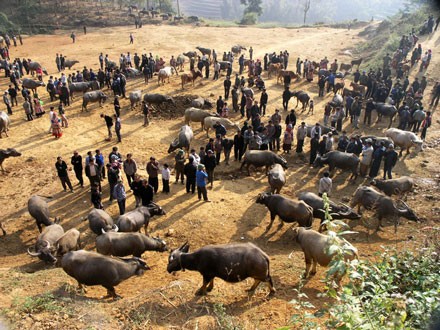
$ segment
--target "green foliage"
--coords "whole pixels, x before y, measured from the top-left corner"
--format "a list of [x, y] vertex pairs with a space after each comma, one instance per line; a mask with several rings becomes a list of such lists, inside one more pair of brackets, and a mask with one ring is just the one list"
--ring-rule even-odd
[[216, 319], [220, 329], [225, 330], [240, 330], [241, 326], [237, 325], [234, 321], [234, 319], [231, 315], [227, 314], [225, 307], [220, 303], [215, 303], [213, 307], [213, 311], [216, 317]]
[[0, 12], [0, 31], [3, 32], [7, 32], [7, 31], [16, 29], [16, 27], [13, 23], [9, 21], [8, 17], [2, 12]]
[[240, 24], [247, 25], [255, 25], [257, 22], [257, 14], [255, 13], [247, 13], [245, 14], [244, 14], [240, 22]]
[[22, 313], [37, 313], [57, 311], [61, 310], [63, 308], [57, 304], [57, 298], [51, 293], [45, 293], [40, 295], [31, 297], [15, 297], [12, 306]]
[[244, 10], [242, 19], [241, 20], [240, 24], [249, 25], [253, 25], [257, 23], [257, 21], [258, 17], [262, 15], [263, 11], [262, 6], [262, 0], [240, 0], [242, 4], [246, 6]]

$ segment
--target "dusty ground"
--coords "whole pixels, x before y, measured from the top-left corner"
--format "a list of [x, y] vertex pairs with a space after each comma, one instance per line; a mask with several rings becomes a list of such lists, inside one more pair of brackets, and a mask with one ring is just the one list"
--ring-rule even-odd
[[[99, 147], [106, 157], [116, 141], [105, 142], [106, 129], [99, 113], [113, 114], [111, 100], [101, 109], [92, 104], [89, 112], [80, 112], [81, 102], [79, 96], [67, 111], [70, 124], [59, 141], [47, 134], [49, 123], [48, 116], [27, 123], [22, 108], [15, 108], [9, 138], [0, 139], [0, 148], [14, 147], [24, 154], [19, 158], [8, 159], [4, 165], [8, 173], [0, 175], [0, 196], [2, 204], [2, 217], [9, 235], [0, 238], [0, 305], [12, 328], [55, 329], [74, 329], [133, 328], [152, 329], [179, 328], [188, 329], [227, 328], [229, 322], [246, 329], [271, 329], [287, 324], [295, 310], [288, 302], [297, 296], [296, 290], [304, 265], [301, 252], [292, 239], [289, 225], [276, 232], [277, 223], [269, 233], [263, 234], [270, 217], [263, 206], [254, 204], [257, 194], [267, 189], [267, 178], [260, 172], [249, 177], [238, 173], [238, 163], [232, 162], [229, 167], [222, 163], [216, 170], [217, 176], [214, 188], [208, 192], [213, 203], [199, 203], [196, 197], [186, 195], [182, 184], [171, 184], [171, 195], [158, 194], [157, 201], [167, 212], [166, 216], [154, 218], [150, 227], [151, 234], [163, 236], [172, 228], [175, 233], [166, 240], [173, 249], [188, 240], [193, 250], [207, 244], [253, 241], [270, 255], [272, 275], [278, 292], [273, 299], [266, 299], [266, 288], [261, 288], [250, 300], [244, 291], [251, 284], [250, 280], [232, 286], [217, 279], [215, 289], [206, 298], [194, 298], [194, 292], [201, 283], [200, 274], [188, 271], [172, 276], [166, 272], [167, 254], [146, 253], [144, 257], [152, 269], [142, 276], [128, 280], [117, 287], [117, 292], [125, 298], [116, 302], [99, 300], [106, 293], [102, 287], [90, 287], [86, 296], [79, 296], [72, 290], [76, 283], [61, 270], [44, 264], [26, 254], [26, 249], [33, 244], [38, 233], [34, 221], [27, 212], [26, 202], [31, 195], [54, 196], [49, 206], [53, 215], [61, 216], [65, 230], [75, 227], [80, 230], [87, 249], [94, 250], [94, 235], [83, 220], [91, 209], [88, 187], [80, 189], [77, 185], [73, 194], [63, 192], [53, 164], [59, 154], [69, 161], [74, 148], [83, 155]], [[118, 28], [92, 31], [86, 36], [79, 35], [76, 44], [72, 45], [67, 33], [50, 36], [36, 36], [25, 39], [25, 45], [12, 50], [12, 57], [29, 57], [42, 63], [50, 73], [56, 75], [55, 52], [80, 60], [77, 70], [84, 65], [97, 69], [99, 52], [107, 53], [115, 62], [121, 52], [158, 53], [168, 61], [171, 56], [201, 46], [215, 48], [220, 54], [235, 44], [253, 45], [254, 56], [260, 58], [268, 51], [289, 50], [291, 64], [299, 57], [317, 60], [325, 56], [343, 63], [351, 60], [340, 53], [361, 40], [356, 34], [361, 31], [324, 28], [308, 29], [202, 28], [162, 26], [146, 26], [141, 30]], [[362, 258], [370, 258], [385, 245], [401, 250], [411, 248], [423, 235], [423, 228], [439, 220], [438, 197], [438, 147], [440, 136], [435, 113], [434, 124], [428, 133], [428, 149], [416, 156], [408, 156], [401, 159], [395, 169], [397, 175], [409, 175], [420, 178], [417, 193], [409, 197], [408, 202], [426, 222], [419, 224], [403, 222], [395, 235], [391, 227], [367, 240], [365, 228], [356, 223], [352, 225], [358, 233], [349, 238], [359, 249]], [[154, 118], [149, 128], [143, 128], [140, 110], [130, 111], [127, 99], [122, 101], [123, 142], [117, 146], [123, 154], [132, 153], [140, 168], [140, 174], [145, 175], [145, 162], [154, 154], [161, 162], [173, 163], [173, 156], [165, 152], [182, 123], [182, 119], [169, 120]], [[129, 81], [128, 91], [139, 89], [164, 93], [174, 96], [187, 93], [214, 99], [221, 95], [223, 81], [204, 80], [181, 90], [179, 78], [173, 77], [171, 83], [159, 88], [155, 80], [146, 87], [141, 79]], [[316, 191], [318, 172], [296, 155], [289, 155], [288, 183], [282, 193], [294, 197], [298, 192], [306, 190]], [[36, 300], [39, 295], [50, 292], [56, 297], [54, 311], [49, 308], [28, 314], [20, 312], [20, 301], [30, 296], [27, 302]], [[315, 116], [300, 115], [299, 120], [312, 124], [322, 117], [323, 104], [331, 97], [317, 98], [317, 85], [301, 81], [293, 83], [294, 89], [305, 89], [313, 95], [315, 102]], [[338, 201], [352, 194], [362, 179], [353, 184], [348, 181], [348, 173], [338, 173], [335, 177], [333, 199]], [[316, 308], [323, 307], [325, 301], [317, 296], [323, 289], [323, 269], [305, 285], [304, 290]], [[424, 47], [433, 49], [434, 57], [428, 71], [428, 93], [432, 88], [432, 80], [439, 74], [437, 53], [440, 31], [427, 40], [421, 40]], [[267, 81], [269, 97], [269, 116], [281, 105], [282, 87], [272, 79]], [[381, 135], [386, 126], [381, 122], [368, 129], [361, 125], [360, 132]], [[108, 205], [108, 190], [106, 185], [103, 196], [106, 209], [112, 216], [117, 217], [117, 204]], [[206, 144], [207, 138], [195, 124], [195, 148]], [[50, 105], [47, 93], [41, 89], [40, 93], [47, 111]], [[128, 45], [130, 31], [135, 34], [135, 45]], [[130, 193], [127, 209], [134, 209], [134, 199]], [[2, 76], [0, 90], [5, 90], [8, 83]], [[77, 183], [71, 171], [71, 181]], [[344, 123], [351, 134], [351, 127]]]

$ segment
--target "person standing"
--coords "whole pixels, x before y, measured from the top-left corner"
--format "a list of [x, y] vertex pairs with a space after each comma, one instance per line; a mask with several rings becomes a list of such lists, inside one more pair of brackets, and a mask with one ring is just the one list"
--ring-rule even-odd
[[75, 43], [76, 37], [75, 32], [74, 34], [73, 30], [70, 36], [72, 40], [72, 43]]
[[56, 138], [54, 139], [59, 139], [62, 135], [62, 129], [60, 124], [61, 120], [57, 117], [56, 113], [53, 114], [52, 123], [52, 135]]
[[74, 191], [67, 172], [68, 168], [67, 165], [60, 155], [59, 157], [58, 155], [56, 164], [55, 165], [59, 179], [60, 179], [63, 188], [65, 192], [66, 190], [66, 185], [67, 185], [72, 193]]
[[312, 138], [310, 142], [311, 143], [310, 154], [310, 159], [309, 164], [312, 165], [313, 165], [314, 162], [319, 148], [319, 134], [317, 133], [315, 133]]
[[114, 197], [114, 188], [116, 185], [118, 181], [119, 177], [119, 170], [117, 165], [113, 165], [109, 163], [106, 164], [107, 170], [107, 177], [109, 185], [109, 200], [110, 204], [113, 201]]
[[146, 170], [149, 176], [148, 179], [148, 184], [152, 186], [154, 190], [154, 193], [157, 194], [158, 189], [159, 185], [158, 180], [159, 167], [159, 163], [156, 161], [155, 157], [150, 157], [150, 161], [147, 163]]
[[242, 131], [237, 131], [237, 133], [234, 137], [234, 157], [235, 161], [240, 161], [240, 163], [244, 153], [244, 138], [242, 133], [240, 132]]
[[327, 172], [324, 172], [323, 177], [320, 179], [319, 184], [318, 193], [321, 198], [324, 193], [326, 193], [328, 197], [331, 192], [332, 186], [332, 180], [330, 177], [329, 172], [325, 171]]
[[298, 127], [297, 132], [297, 140], [296, 153], [298, 153], [298, 154], [303, 152], [304, 141], [307, 135], [307, 129], [305, 125], [305, 122], [302, 122], [300, 126]]
[[216, 158], [213, 151], [211, 149], [207, 151], [207, 155], [205, 158], [204, 162], [206, 169], [206, 170], [208, 177], [208, 181], [211, 185], [211, 190], [213, 187], [214, 176], [214, 172], [216, 165]]
[[114, 110], [117, 117], [120, 117], [120, 109], [121, 109], [119, 101], [119, 97], [117, 94], [114, 99]]
[[186, 177], [186, 192], [189, 193], [195, 194], [196, 176], [197, 167], [194, 163], [194, 158], [193, 156], [189, 156], [188, 161], [188, 163], [184, 165], [184, 167], [183, 171]]
[[91, 157], [88, 164], [86, 164], [85, 171], [85, 173], [88, 178], [90, 182], [90, 186], [92, 187], [94, 186], [98, 186], [100, 192], [102, 191], [101, 182], [100, 184], [101, 179], [99, 167], [95, 162], [95, 158]]
[[285, 89], [282, 95], [283, 105], [284, 112], [288, 110], [288, 104], [291, 97], [291, 93], [290, 92], [289, 87], [285, 87]]
[[385, 180], [388, 175], [388, 179], [392, 179], [392, 170], [396, 163], [398, 159], [398, 155], [396, 151], [394, 150], [394, 146], [393, 144], [389, 144], [388, 148], [384, 155], [384, 172], [383, 179]]
[[208, 179], [208, 175], [205, 171], [205, 167], [202, 163], [197, 166], [196, 179], [197, 189], [198, 195], [198, 199], [201, 200], [202, 195], [205, 202], [210, 202], [207, 195], [206, 180]]
[[170, 171], [169, 167], [167, 163], [166, 162], [163, 166], [162, 173], [162, 180], [163, 188], [162, 192], [166, 194], [169, 194], [170, 190], [169, 181], [170, 183]]
[[261, 116], [265, 116], [267, 104], [268, 102], [268, 95], [265, 88], [264, 87], [261, 95], [260, 98], [260, 113], [263, 115]]
[[372, 161], [373, 152], [372, 141], [371, 139], [366, 139], [366, 144], [363, 148], [362, 154], [362, 158], [360, 162], [360, 176], [361, 176], [365, 177]]
[[86, 26], [83, 26], [84, 35], [88, 34], [87, 33], [87, 29]]
[[431, 113], [429, 110], [426, 114], [426, 117], [423, 121], [421, 127], [422, 127], [421, 138], [424, 141], [426, 137], [427, 129], [431, 126], [432, 120]]
[[91, 202], [96, 209], [104, 209], [103, 204], [102, 206], [101, 194], [97, 186], [92, 186], [91, 189]]
[[292, 124], [288, 124], [284, 133], [283, 144], [283, 152], [289, 154], [293, 143], [293, 129]]
[[229, 76], [227, 76], [224, 82], [224, 99], [227, 100], [228, 100], [231, 86], [231, 81]]
[[[23, 103], [23, 107], [28, 121], [32, 121], [33, 119], [31, 105], [27, 98], [26, 100], [25, 98], [25, 102]], [[8, 110], [9, 112], [9, 109]]]
[[134, 180], [131, 184], [130, 187], [133, 192], [134, 198], [135, 196], [135, 201], [136, 203], [135, 208], [140, 207], [138, 206], [142, 205], [141, 191], [143, 188], [143, 181], [142, 181], [140, 176], [136, 174]]
[[180, 177], [180, 179], [182, 184], [184, 184], [184, 174], [185, 158], [185, 154], [184, 150], [180, 149], [179, 149], [176, 154], [175, 157], [175, 172], [176, 178], [175, 183], [178, 183]]
[[[11, 85], [10, 84], [7, 92], [8, 92], [10, 98], [11, 104], [10, 103], [11, 109], [14, 105], [14, 102], [16, 106], [18, 106], [17, 95], [17, 90]], [[10, 113], [8, 108], [8, 114], [12, 114], [12, 110]], [[6, 105], [6, 102], [5, 103]]]
[[71, 158], [71, 163], [73, 166], [73, 170], [74, 168], [75, 175], [78, 180], [81, 187], [82, 189], [84, 186], [83, 176], [82, 173], [83, 171], [82, 156], [77, 153], [79, 152], [75, 150], [72, 157]]
[[106, 126], [108, 130], [108, 136], [107, 141], [110, 141], [112, 137], [112, 133], [111, 128], [113, 125], [113, 120], [110, 116], [102, 114], [99, 116], [102, 118], [104, 118], [106, 125]]
[[134, 42], [134, 37], [132, 33], [130, 33], [129, 39], [130, 37], [130, 42], [128, 43], [133, 44]]
[[125, 173], [127, 178], [127, 182], [130, 187], [133, 180], [135, 180], [135, 176], [137, 171], [137, 163], [132, 158], [132, 154], [130, 153], [128, 154], [127, 155], [126, 159], [123, 163], [123, 169]]
[[116, 185], [115, 185], [113, 193], [114, 198], [117, 200], [119, 208], [119, 212], [121, 216], [122, 215], [125, 213], [126, 195], [125, 189], [123, 184], [122, 179], [119, 178]]
[[369, 178], [374, 179], [378, 174], [383, 157], [386, 151], [386, 149], [384, 145], [384, 141], [380, 141], [380, 146], [376, 148], [373, 153], [372, 159], [371, 169], [370, 167]]
[[122, 142], [121, 135], [121, 118], [115, 115], [114, 114], [115, 126], [115, 131], [118, 141], [118, 142]]
[[142, 101], [142, 110], [144, 118], [144, 122], [143, 126], [145, 127], [149, 125], [149, 108], [148, 104], [144, 101]]

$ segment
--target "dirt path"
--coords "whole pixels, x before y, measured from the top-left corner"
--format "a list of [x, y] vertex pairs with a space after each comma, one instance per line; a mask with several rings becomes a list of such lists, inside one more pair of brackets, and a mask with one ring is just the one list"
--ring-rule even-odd
[[[268, 233], [263, 233], [270, 217], [263, 206], [254, 204], [257, 194], [267, 189], [267, 178], [260, 172], [248, 177], [237, 171], [239, 164], [233, 161], [229, 167], [221, 163], [217, 170], [217, 180], [209, 195], [213, 203], [199, 203], [195, 197], [186, 195], [183, 185], [172, 183], [170, 195], [158, 194], [157, 201], [167, 212], [166, 216], [153, 218], [150, 225], [152, 235], [165, 236], [172, 228], [173, 234], [165, 239], [173, 249], [188, 239], [192, 250], [207, 244], [253, 241], [270, 255], [272, 272], [278, 292], [274, 299], [266, 299], [266, 288], [260, 289], [250, 300], [244, 291], [251, 285], [250, 279], [234, 286], [217, 280], [213, 292], [205, 298], [194, 298], [194, 292], [201, 284], [200, 274], [188, 271], [172, 275], [166, 273], [166, 254], [146, 253], [144, 257], [152, 269], [140, 277], [130, 279], [116, 288], [125, 299], [115, 302], [103, 302], [98, 299], [106, 293], [102, 287], [90, 287], [84, 298], [73, 293], [74, 281], [61, 270], [44, 265], [26, 254], [26, 249], [33, 244], [38, 233], [34, 222], [27, 213], [26, 204], [29, 197], [35, 194], [54, 197], [49, 203], [52, 214], [61, 216], [65, 230], [75, 227], [81, 231], [87, 249], [94, 249], [94, 237], [83, 220], [91, 209], [88, 188], [80, 189], [77, 185], [73, 194], [63, 193], [54, 168], [55, 158], [60, 154], [67, 162], [76, 148], [84, 157], [86, 152], [100, 148], [106, 157], [116, 141], [105, 142], [106, 130], [99, 113], [113, 114], [112, 97], [101, 110], [95, 105], [90, 105], [90, 112], [80, 112], [81, 101], [78, 96], [67, 112], [70, 123], [59, 141], [46, 133], [50, 123], [47, 116], [28, 123], [21, 108], [14, 108], [10, 137], [0, 139], [0, 148], [13, 147], [23, 153], [22, 157], [9, 159], [3, 165], [10, 173], [0, 175], [0, 201], [8, 235], [0, 238], [2, 246], [0, 253], [0, 308], [13, 308], [5, 314], [17, 327], [41, 329], [67, 328], [71, 329], [114, 328], [167, 329], [171, 327], [189, 329], [226, 328], [217, 320], [232, 317], [235, 324], [247, 329], [270, 329], [287, 324], [295, 309], [287, 302], [297, 296], [295, 290], [304, 267], [302, 254], [292, 240], [288, 225], [277, 231], [276, 226]], [[332, 61], [349, 62], [350, 57], [339, 55], [343, 50], [352, 48], [360, 39], [356, 34], [361, 31], [324, 28], [304, 29], [208, 28], [161, 26], [145, 26], [141, 31], [125, 27], [92, 31], [72, 45], [67, 33], [50, 36], [36, 36], [25, 40], [25, 46], [12, 50], [13, 57], [29, 57], [40, 62], [56, 77], [54, 54], [58, 52], [81, 61], [74, 69], [84, 66], [98, 68], [98, 53], [109, 54], [110, 59], [116, 61], [121, 52], [158, 53], [166, 59], [199, 46], [215, 48], [220, 55], [234, 44], [252, 45], [255, 51], [254, 56], [260, 59], [267, 52], [289, 50], [291, 67], [298, 57], [318, 60], [326, 56]], [[403, 221], [396, 235], [390, 227], [367, 241], [365, 227], [352, 224], [359, 233], [349, 238], [360, 249], [362, 258], [370, 258], [385, 245], [402, 249], [411, 248], [420, 235], [421, 228], [439, 219], [436, 190], [439, 176], [438, 164], [439, 124], [434, 116], [434, 123], [428, 134], [428, 149], [415, 157], [408, 156], [395, 167], [396, 175], [408, 174], [425, 179], [408, 202], [428, 223], [416, 224]], [[154, 154], [161, 163], [174, 164], [173, 155], [165, 152], [182, 124], [182, 119], [154, 119], [148, 128], [143, 128], [141, 110], [130, 111], [128, 100], [121, 100], [123, 142], [118, 146], [123, 156], [130, 151], [138, 163], [141, 175], [146, 175], [145, 162]], [[173, 77], [170, 84], [158, 88], [155, 80], [145, 87], [142, 80], [129, 80], [128, 91], [140, 89], [144, 92], [159, 92], [174, 96], [185, 94], [198, 95], [214, 99], [223, 94], [223, 78], [215, 82], [205, 79], [181, 90], [179, 77]], [[283, 193], [294, 198], [299, 191], [316, 190], [318, 170], [309, 168], [307, 161], [294, 155], [286, 155], [289, 163], [288, 183]], [[22, 313], [13, 303], [28, 297], [35, 301], [36, 295], [50, 291], [56, 298], [56, 311]], [[321, 119], [323, 106], [332, 95], [318, 99], [316, 83], [309, 84], [301, 80], [293, 84], [293, 89], [307, 90], [315, 101], [315, 113], [312, 117], [300, 114], [298, 120], [312, 124]], [[352, 194], [361, 180], [350, 184], [346, 172], [335, 175], [332, 198], [338, 201]], [[323, 291], [324, 270], [320, 269], [317, 275], [306, 284], [304, 290], [318, 309], [325, 302], [316, 295]], [[433, 81], [439, 74], [438, 43], [440, 31], [422, 44], [433, 49], [434, 55], [428, 71], [429, 92]], [[282, 86], [273, 78], [267, 81], [269, 100], [267, 120], [277, 107], [281, 108]], [[194, 124], [195, 149], [207, 143], [206, 135]], [[382, 123], [369, 128], [361, 127], [360, 133], [381, 135], [386, 126]], [[105, 184], [103, 199], [107, 211], [116, 218], [117, 204], [108, 205], [108, 188]], [[47, 110], [50, 105], [47, 93], [41, 89], [40, 94]], [[127, 210], [134, 209], [134, 197], [129, 194]], [[128, 45], [130, 31], [135, 34], [135, 46]], [[8, 82], [1, 77], [0, 88], [6, 90]], [[349, 123], [343, 123], [350, 135], [352, 131]], [[72, 171], [70, 177], [73, 183], [77, 183]], [[243, 122], [234, 113], [233, 120]]]

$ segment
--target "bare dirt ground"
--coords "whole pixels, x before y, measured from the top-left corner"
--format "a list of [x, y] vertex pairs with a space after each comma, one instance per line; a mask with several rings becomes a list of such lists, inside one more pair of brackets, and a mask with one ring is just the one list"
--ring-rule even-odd
[[[153, 218], [150, 224], [150, 234], [164, 236], [172, 228], [174, 233], [166, 239], [172, 249], [189, 240], [192, 251], [207, 244], [253, 241], [270, 255], [271, 269], [277, 291], [276, 296], [268, 300], [266, 287], [262, 287], [250, 299], [244, 290], [251, 285], [251, 279], [232, 286], [217, 279], [215, 288], [207, 297], [197, 298], [193, 294], [201, 284], [201, 275], [187, 270], [174, 276], [166, 272], [167, 254], [145, 253], [144, 257], [152, 269], [140, 277], [131, 278], [117, 287], [117, 292], [125, 298], [114, 302], [100, 299], [106, 292], [102, 287], [90, 287], [83, 297], [73, 291], [76, 282], [62, 271], [30, 257], [25, 250], [35, 242], [38, 232], [34, 221], [27, 212], [27, 199], [34, 194], [54, 197], [49, 203], [52, 215], [61, 216], [64, 229], [79, 228], [86, 249], [93, 250], [95, 237], [84, 220], [91, 209], [89, 189], [76, 186], [73, 194], [63, 192], [54, 167], [56, 156], [61, 155], [68, 163], [75, 148], [85, 157], [87, 151], [100, 148], [106, 157], [116, 141], [105, 142], [106, 129], [100, 113], [113, 114], [112, 97], [100, 110], [95, 103], [89, 107], [90, 112], [81, 112], [81, 98], [77, 97], [74, 103], [66, 110], [70, 123], [61, 139], [57, 140], [47, 133], [49, 125], [48, 115], [30, 122], [26, 121], [21, 105], [15, 108], [9, 138], [0, 139], [0, 148], [14, 147], [22, 153], [22, 157], [5, 160], [4, 166], [9, 173], [0, 175], [0, 194], [2, 215], [8, 235], [0, 238], [0, 305], [11, 328], [36, 329], [187, 329], [228, 328], [228, 322], [245, 329], [272, 329], [287, 324], [295, 309], [288, 302], [297, 296], [296, 289], [304, 267], [302, 252], [293, 240], [289, 225], [264, 233], [270, 216], [264, 207], [255, 203], [257, 194], [268, 189], [267, 179], [261, 171], [249, 177], [238, 172], [239, 163], [233, 161], [229, 167], [222, 162], [218, 167], [214, 189], [209, 191], [210, 203], [198, 202], [196, 197], [187, 195], [182, 184], [172, 184], [170, 195], [158, 194], [157, 201], [167, 212], [166, 216]], [[97, 30], [78, 36], [76, 44], [72, 44], [68, 32], [53, 36], [39, 35], [25, 39], [25, 45], [11, 50], [11, 57], [31, 58], [43, 64], [56, 77], [55, 52], [81, 61], [74, 69], [80, 69], [84, 65], [98, 69], [98, 53], [109, 54], [111, 60], [117, 61], [121, 52], [160, 54], [168, 62], [171, 56], [200, 46], [214, 48], [221, 54], [235, 44], [253, 45], [255, 58], [262, 58], [265, 52], [289, 50], [291, 67], [298, 57], [316, 60], [326, 57], [348, 63], [351, 59], [341, 53], [361, 40], [357, 35], [360, 30], [321, 28], [300, 29], [208, 28], [160, 26], [146, 26], [139, 31], [128, 27]], [[349, 240], [359, 248], [361, 258], [370, 258], [385, 245], [399, 250], [410, 249], [423, 238], [424, 228], [439, 220], [438, 196], [439, 170], [438, 166], [440, 133], [435, 112], [433, 126], [428, 131], [427, 148], [421, 154], [402, 157], [395, 168], [396, 175], [410, 175], [418, 179], [419, 187], [407, 200], [425, 222], [417, 224], [402, 220], [396, 235], [391, 226], [367, 240], [366, 229], [357, 222], [352, 225], [357, 232]], [[173, 163], [173, 156], [166, 153], [168, 146], [183, 123], [182, 119], [153, 118], [149, 128], [142, 127], [142, 116], [139, 109], [131, 111], [127, 100], [121, 100], [123, 141], [118, 146], [122, 154], [132, 153], [140, 168], [140, 174], [146, 176], [145, 163], [153, 154], [162, 163]], [[223, 93], [223, 78], [218, 81], [207, 80], [197, 81], [194, 88], [189, 85], [182, 91], [179, 77], [173, 77], [170, 84], [158, 87], [155, 79], [145, 86], [142, 79], [129, 80], [127, 91], [141, 89], [145, 92], [159, 92], [173, 96], [187, 94], [209, 97], [213, 100]], [[286, 156], [289, 163], [288, 183], [281, 193], [293, 197], [302, 190], [317, 191], [318, 170], [309, 168], [307, 161], [292, 154]], [[310, 84], [302, 80], [293, 83], [293, 89], [307, 90], [315, 101], [315, 113], [312, 117], [300, 114], [298, 120], [312, 124], [321, 119], [324, 105], [332, 97], [318, 98], [316, 80]], [[348, 181], [349, 173], [338, 172], [335, 176], [332, 199], [339, 201], [350, 196], [363, 181], [360, 177], [355, 184]], [[421, 39], [423, 47], [433, 49], [434, 56], [427, 73], [429, 94], [439, 73], [439, 59], [437, 55], [440, 31], [427, 39]], [[317, 309], [330, 301], [316, 297], [323, 289], [323, 268], [303, 288]], [[54, 307], [28, 313], [22, 312], [20, 301], [36, 301], [42, 293], [51, 293], [55, 298]], [[269, 101], [267, 118], [281, 105], [282, 86], [273, 78], [267, 81]], [[381, 135], [387, 125], [383, 122], [368, 128], [361, 125], [360, 133]], [[198, 125], [193, 125], [196, 149], [208, 142]], [[108, 188], [106, 183], [103, 196], [106, 211], [116, 218], [118, 212], [116, 204], [108, 205]], [[39, 89], [47, 112], [50, 104], [46, 91]], [[134, 198], [130, 192], [127, 203], [127, 210], [134, 209]], [[1, 91], [6, 89], [8, 82], [3, 76], [0, 80]], [[134, 32], [135, 44], [129, 45], [129, 32]], [[233, 120], [242, 122], [237, 114], [232, 114]], [[71, 181], [76, 184], [74, 173], [70, 172]], [[343, 125], [352, 133], [349, 123]], [[306, 140], [306, 152], [310, 146]]]

